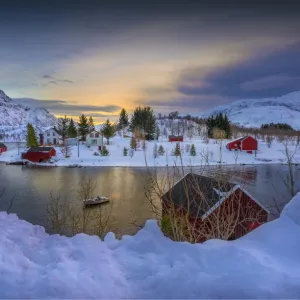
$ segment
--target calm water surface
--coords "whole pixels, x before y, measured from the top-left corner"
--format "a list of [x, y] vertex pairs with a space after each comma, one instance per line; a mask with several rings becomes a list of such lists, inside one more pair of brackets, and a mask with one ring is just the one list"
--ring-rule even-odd
[[[49, 193], [59, 194], [72, 204], [76, 201], [77, 190], [82, 174], [91, 177], [97, 181], [96, 195], [113, 196], [113, 200], [112, 215], [110, 227], [118, 236], [124, 234], [133, 234], [138, 230], [137, 225], [141, 225], [148, 219], [155, 218], [146, 199], [144, 193], [144, 188], [147, 182], [147, 170], [143, 168], [105, 167], [75, 168], [62, 168], [64, 167], [51, 168], [11, 166], [0, 164], [0, 191], [5, 189], [5, 193], [0, 202], [0, 210], [6, 210], [10, 203], [10, 198], [15, 197], [10, 212], [16, 213], [19, 217], [28, 221], [34, 224], [43, 225], [49, 232], [49, 227], [47, 223], [46, 207], [49, 202]], [[287, 167], [280, 165], [260, 165], [256, 166], [247, 166], [243, 167], [248, 190], [258, 199], [268, 207], [274, 204], [273, 198], [282, 207], [286, 202], [290, 200], [290, 196], [281, 178], [287, 174]], [[295, 166], [297, 179], [297, 187], [300, 188], [300, 167]], [[232, 167], [232, 170], [236, 170], [242, 167]], [[76, 209], [82, 209], [81, 206]]]

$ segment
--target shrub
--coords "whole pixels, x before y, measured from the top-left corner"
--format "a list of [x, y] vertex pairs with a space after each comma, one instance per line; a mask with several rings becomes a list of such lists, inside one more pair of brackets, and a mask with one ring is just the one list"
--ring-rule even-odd
[[165, 152], [164, 148], [161, 144], [158, 149], [158, 153], [161, 157], [162, 156], [166, 153]]
[[109, 151], [105, 145], [104, 145], [101, 150], [101, 155], [104, 156], [108, 156], [109, 155]]
[[124, 146], [123, 152], [123, 156], [127, 156], [128, 154], [128, 149], [125, 147]]
[[192, 156], [196, 156], [197, 155], [195, 146], [196, 145], [192, 144], [190, 150], [190, 155]]

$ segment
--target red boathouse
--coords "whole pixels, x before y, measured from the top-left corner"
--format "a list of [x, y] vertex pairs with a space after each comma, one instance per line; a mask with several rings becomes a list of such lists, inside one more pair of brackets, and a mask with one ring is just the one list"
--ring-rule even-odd
[[183, 142], [183, 136], [178, 136], [170, 135], [169, 138], [169, 142]]
[[5, 144], [1, 143], [0, 144], [0, 155], [2, 152], [6, 152], [7, 150], [7, 146]]
[[51, 157], [55, 156], [56, 154], [56, 150], [52, 147], [31, 147], [31, 148], [27, 150], [27, 152], [22, 153], [22, 159], [26, 159], [32, 162], [38, 162], [36, 163], [45, 162], [51, 159]]
[[232, 141], [227, 144], [226, 147], [229, 150], [237, 150], [246, 151], [250, 153], [252, 153], [252, 151], [257, 151], [258, 149], [258, 141], [254, 138], [250, 136], [246, 136], [239, 138]]
[[188, 220], [194, 230], [195, 240], [201, 243], [211, 238], [218, 238], [232, 240], [237, 239], [245, 235], [267, 221], [270, 213], [262, 204], [240, 185], [210, 177], [192, 173], [188, 173], [166, 193], [162, 196], [163, 216], [166, 221], [170, 218], [174, 218], [178, 217], [178, 220]]

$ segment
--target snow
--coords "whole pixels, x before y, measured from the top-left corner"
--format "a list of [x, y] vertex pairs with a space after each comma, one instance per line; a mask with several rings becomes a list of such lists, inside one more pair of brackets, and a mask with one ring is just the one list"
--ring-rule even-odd
[[47, 110], [42, 108], [38, 108], [32, 109], [22, 105], [15, 102], [10, 98], [0, 89], [0, 134], [6, 135], [6, 140], [19, 138], [21, 140], [25, 140], [26, 130], [26, 126], [28, 122], [32, 124], [37, 131], [37, 133], [41, 132], [45, 129], [52, 127], [56, 124], [57, 120], [54, 115], [50, 114]]
[[[57, 156], [53, 159], [57, 161], [53, 164], [43, 164], [54, 166], [67, 166], [71, 164], [77, 164], [81, 166], [122, 166], [141, 167], [146, 166], [146, 161], [149, 166], [173, 166], [174, 164], [181, 165], [180, 157], [172, 156], [172, 151], [175, 147], [176, 143], [168, 142], [166, 138], [159, 141], [146, 142], [146, 151], [139, 150], [135, 152], [133, 157], [127, 156], [123, 156], [123, 151], [124, 147], [129, 148], [130, 142], [130, 138], [125, 138], [117, 136], [110, 140], [110, 145], [106, 146], [110, 153], [108, 157], [92, 155], [96, 152], [99, 152], [96, 146], [89, 148], [85, 145], [80, 144], [79, 151], [80, 155], [78, 159], [78, 151], [77, 146], [72, 146], [71, 158], [65, 158], [59, 147], [56, 147]], [[284, 152], [284, 145], [276, 140], [272, 144], [270, 149], [264, 141], [259, 141], [259, 148], [257, 155], [239, 151], [238, 152], [226, 150], [226, 144], [228, 141], [223, 140], [221, 148], [222, 150], [222, 165], [245, 164], [271, 164], [286, 163]], [[210, 140], [208, 144], [204, 143], [201, 139], [190, 139], [186, 138], [184, 143], [180, 143], [182, 150], [182, 162], [185, 166], [215, 165], [219, 165], [220, 157], [220, 144], [214, 140]], [[14, 148], [8, 143], [8, 151], [0, 154], [0, 161], [8, 162], [12, 161], [21, 160], [16, 145]], [[156, 157], [154, 160], [153, 154], [153, 150], [155, 143], [164, 147], [166, 151], [165, 155]], [[185, 151], [185, 145], [194, 143], [198, 155], [194, 157]], [[298, 147], [294, 157], [294, 162], [300, 161], [300, 147]], [[289, 147], [292, 151], [296, 147], [291, 141]]]
[[79, 234], [72, 238], [56, 235], [48, 235], [43, 228], [18, 219], [15, 214], [0, 213], [0, 298], [66, 298], [70, 299], [89, 298], [105, 299], [120, 298], [168, 299], [173, 298], [222, 298], [300, 298], [300, 224], [295, 219], [299, 221], [300, 209], [300, 193], [283, 210], [279, 219], [261, 226], [241, 239], [233, 241], [210, 240], [203, 244], [194, 244], [174, 242], [163, 236], [156, 222], [152, 220], [147, 221], [146, 226], [134, 236], [125, 236], [118, 241], [112, 233], [107, 234], [103, 242], [96, 236]]
[[259, 127], [263, 124], [270, 123], [286, 123], [290, 125], [295, 129], [300, 129], [300, 90], [280, 97], [263, 99], [250, 99], [235, 101], [227, 105], [222, 105], [200, 115], [202, 117], [208, 117], [209, 115], [216, 114], [220, 112], [227, 114], [232, 123], [242, 126], [255, 128]]

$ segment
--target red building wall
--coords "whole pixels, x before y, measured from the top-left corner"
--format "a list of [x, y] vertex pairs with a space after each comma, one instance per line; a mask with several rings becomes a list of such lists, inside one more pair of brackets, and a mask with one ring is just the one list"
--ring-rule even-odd
[[40, 162], [49, 160], [52, 157], [56, 155], [56, 152], [54, 148], [47, 152], [31, 152], [23, 153], [22, 155], [22, 159], [26, 159], [32, 162]]
[[[191, 217], [190, 216], [189, 221], [195, 229], [194, 231], [197, 232], [197, 229], [204, 234], [199, 234], [199, 238], [196, 242], [203, 243], [208, 239], [204, 236], [209, 236], [213, 228], [211, 224], [215, 224], [217, 218], [221, 219], [228, 214], [232, 215], [232, 212], [235, 212], [237, 217], [235, 231], [231, 239], [236, 239], [241, 237], [258, 227], [262, 224], [268, 222], [268, 213], [260, 206], [241, 190], [237, 189], [227, 200], [222, 203], [220, 207], [216, 208], [208, 217], [202, 220], [200, 217], [196, 219]], [[177, 208], [178, 216], [183, 216], [185, 213], [181, 208]], [[168, 206], [163, 205], [163, 216], [167, 215]]]
[[7, 150], [7, 148], [0, 148], [0, 153], [8, 151]]
[[241, 150], [248, 151], [256, 151], [258, 148], [258, 144], [257, 140], [250, 136], [248, 136], [248, 137], [244, 139], [241, 143]]
[[183, 142], [183, 137], [169, 137], [169, 142]]

